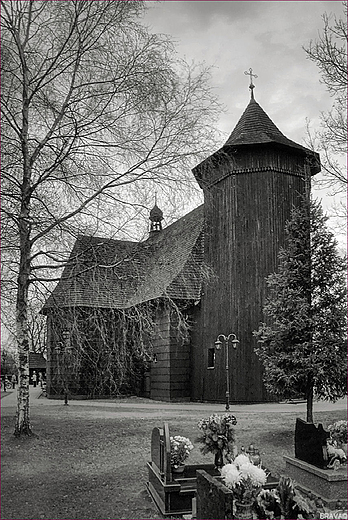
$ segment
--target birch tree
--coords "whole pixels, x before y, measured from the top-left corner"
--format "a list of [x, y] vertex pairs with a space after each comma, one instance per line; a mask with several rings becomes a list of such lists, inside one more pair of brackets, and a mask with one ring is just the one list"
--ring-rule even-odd
[[219, 107], [209, 87], [209, 71], [200, 66], [189, 66], [177, 59], [173, 45], [167, 37], [152, 34], [139, 22], [144, 6], [143, 2], [127, 0], [75, 0], [63, 1], [14, 0], [1, 2], [2, 160], [2, 191], [3, 245], [16, 280], [16, 331], [19, 360], [19, 385], [15, 435], [30, 434], [28, 353], [29, 349], [28, 308], [31, 284], [46, 282], [49, 269], [63, 266], [67, 255], [62, 245], [80, 231], [100, 229], [101, 223], [110, 229], [133, 186], [150, 181], [160, 184], [187, 182], [189, 167], [215, 146], [212, 129]]

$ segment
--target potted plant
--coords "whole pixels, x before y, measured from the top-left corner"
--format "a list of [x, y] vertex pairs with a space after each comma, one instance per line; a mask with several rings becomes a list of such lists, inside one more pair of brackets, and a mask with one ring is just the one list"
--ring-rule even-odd
[[240, 454], [234, 459], [233, 463], [225, 465], [220, 472], [225, 485], [233, 491], [234, 497], [234, 518], [241, 519], [253, 518], [253, 508], [257, 496], [261, 491], [267, 480], [267, 473], [259, 466], [254, 465], [246, 455]]
[[330, 440], [334, 447], [342, 449], [347, 457], [347, 422], [343, 420], [334, 423], [328, 426], [328, 430], [330, 434]]
[[177, 436], [170, 436], [171, 458], [171, 464], [172, 472], [177, 473], [182, 473], [184, 470], [184, 464], [190, 453], [194, 447], [190, 440], [185, 437], [177, 435]]
[[203, 419], [197, 424], [202, 433], [198, 436], [197, 441], [203, 444], [203, 445], [200, 449], [203, 454], [211, 453], [215, 453], [215, 466], [220, 469], [223, 465], [223, 456], [225, 452], [226, 459], [230, 462], [231, 458], [230, 454], [232, 453], [235, 445], [235, 434], [233, 426], [237, 424], [237, 420], [234, 415], [228, 413], [221, 415], [213, 414], [207, 419]]

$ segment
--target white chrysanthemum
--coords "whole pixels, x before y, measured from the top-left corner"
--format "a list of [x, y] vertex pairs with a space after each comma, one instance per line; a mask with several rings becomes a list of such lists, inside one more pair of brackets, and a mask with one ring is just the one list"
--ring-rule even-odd
[[246, 464], [250, 463], [250, 460], [248, 456], [243, 454], [239, 454], [234, 460], [234, 463], [238, 468], [243, 465]]
[[233, 464], [228, 464], [224, 466], [223, 467], [221, 471], [222, 478], [224, 479], [225, 483], [228, 487], [233, 488], [236, 484], [240, 482], [241, 478], [240, 472], [238, 471], [237, 467]]
[[239, 466], [238, 470], [239, 468], [240, 473], [244, 479], [247, 479], [252, 474], [254, 466], [248, 459], [248, 461], [240, 465]]
[[249, 468], [249, 476], [251, 481], [253, 485], [257, 485], [261, 486], [265, 485], [265, 484], [267, 480], [267, 475], [265, 471], [262, 468], [252, 465], [252, 468]]

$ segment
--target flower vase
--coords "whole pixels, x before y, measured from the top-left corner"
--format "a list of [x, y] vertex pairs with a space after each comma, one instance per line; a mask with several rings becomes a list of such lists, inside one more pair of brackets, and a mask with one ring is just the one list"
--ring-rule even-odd
[[172, 466], [171, 470], [173, 471], [171, 472], [177, 475], [183, 474], [185, 469], [185, 465], [181, 465], [177, 466]]
[[253, 504], [252, 502], [246, 503], [241, 503], [237, 501], [235, 501], [235, 506], [236, 510], [234, 516], [235, 520], [252, 520], [253, 518]]
[[214, 462], [215, 468], [219, 469], [220, 470], [223, 466], [224, 465], [223, 458], [223, 450], [218, 448], [215, 454], [215, 458]]

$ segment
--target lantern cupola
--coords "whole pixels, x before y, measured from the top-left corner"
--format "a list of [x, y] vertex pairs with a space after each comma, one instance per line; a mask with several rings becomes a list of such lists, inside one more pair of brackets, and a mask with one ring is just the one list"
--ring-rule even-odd
[[162, 210], [158, 207], [156, 203], [155, 203], [154, 207], [151, 209], [149, 218], [151, 222], [150, 227], [150, 233], [159, 232], [162, 230], [162, 226], [163, 214]]

